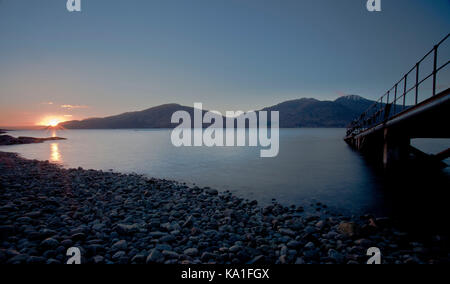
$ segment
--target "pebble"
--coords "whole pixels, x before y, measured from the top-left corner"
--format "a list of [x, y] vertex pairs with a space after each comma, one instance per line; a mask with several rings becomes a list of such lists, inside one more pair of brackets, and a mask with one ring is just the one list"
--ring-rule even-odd
[[337, 251], [333, 249], [330, 249], [328, 252], [328, 256], [332, 259], [337, 263], [340, 264], [344, 262], [345, 258], [342, 254]]
[[52, 238], [48, 238], [41, 242], [40, 246], [45, 249], [53, 249], [59, 246], [59, 242], [56, 240]]
[[155, 263], [163, 263], [165, 258], [163, 254], [158, 250], [157, 249], [153, 249], [148, 256], [146, 260], [147, 265], [148, 264]]
[[114, 244], [113, 243], [112, 249], [115, 250], [123, 250], [123, 251], [127, 250], [128, 246], [127, 241], [123, 240], [121, 240], [119, 241]]
[[196, 256], [198, 253], [198, 249], [196, 248], [189, 248], [185, 250], [184, 249], [184, 254], [188, 255], [189, 256]]

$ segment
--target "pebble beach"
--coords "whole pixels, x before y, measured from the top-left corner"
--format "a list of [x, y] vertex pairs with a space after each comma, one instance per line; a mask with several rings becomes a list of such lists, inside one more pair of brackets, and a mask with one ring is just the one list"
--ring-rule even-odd
[[331, 210], [324, 204], [319, 203], [284, 206], [274, 201], [270, 206], [260, 206], [257, 201], [243, 199], [229, 192], [221, 192], [214, 189], [191, 186], [173, 181], [157, 179], [139, 175], [81, 169], [67, 169], [47, 161], [26, 160], [16, 154], [0, 152], [0, 263], [21, 264], [64, 264], [67, 260], [66, 251], [74, 246], [82, 251], [82, 263], [105, 264], [204, 264], [365, 264], [368, 260], [367, 250], [372, 247], [378, 248], [382, 254], [381, 263], [386, 264], [449, 263], [449, 252], [443, 247], [447, 240], [441, 236], [434, 236], [431, 242], [425, 244], [396, 228], [392, 220], [381, 216], [345, 216]]

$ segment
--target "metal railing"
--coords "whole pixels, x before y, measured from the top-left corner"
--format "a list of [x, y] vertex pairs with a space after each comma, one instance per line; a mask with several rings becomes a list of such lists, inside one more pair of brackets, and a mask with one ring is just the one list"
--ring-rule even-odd
[[[450, 34], [446, 34], [448, 35], [437, 44], [420, 60], [390, 89], [379, 99], [362, 114], [348, 126], [347, 132], [347, 136], [353, 136], [358, 134], [377, 125], [387, 121], [393, 117], [422, 102], [423, 101], [419, 101], [419, 86], [432, 77], [432, 97], [436, 96], [437, 82], [437, 74], [443, 69], [449, 65], [450, 61], [449, 60], [438, 67], [438, 48], [449, 38]], [[419, 74], [421, 64], [433, 53], [433, 71], [421, 80]], [[406, 101], [407, 97], [414, 90], [414, 103], [407, 105]], [[412, 87], [408, 88], [408, 81], [411, 77], [411, 75], [415, 75], [415, 83]]]

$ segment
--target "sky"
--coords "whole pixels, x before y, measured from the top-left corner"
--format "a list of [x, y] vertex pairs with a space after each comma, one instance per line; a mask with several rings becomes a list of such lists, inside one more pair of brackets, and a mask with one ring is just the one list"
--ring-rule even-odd
[[[157, 0], [81, 0], [82, 11], [69, 13], [66, 8], [66, 0], [0, 0], [0, 126], [36, 125], [54, 119], [67, 120], [99, 117], [144, 109], [166, 103], [176, 103], [191, 106], [196, 102], [202, 102], [205, 109], [222, 111], [230, 110], [254, 110], [292, 99], [311, 97], [323, 100], [333, 100], [345, 94], [356, 94], [372, 99], [378, 98], [397, 81], [424, 55], [450, 31], [450, 0], [381, 0], [382, 12], [369, 12], [366, 8], [366, 0]], [[442, 54], [450, 55], [448, 43]]]

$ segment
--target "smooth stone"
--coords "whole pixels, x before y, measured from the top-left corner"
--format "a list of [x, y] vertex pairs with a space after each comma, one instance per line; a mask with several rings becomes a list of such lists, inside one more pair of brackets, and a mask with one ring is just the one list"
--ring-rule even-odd
[[161, 232], [157, 231], [158, 232], [151, 232], [150, 231], [149, 236], [153, 238], [158, 238], [158, 239], [164, 236], [166, 236], [169, 234]]
[[96, 264], [100, 264], [104, 262], [104, 257], [99, 255], [98, 255], [93, 258], [93, 262]]
[[83, 233], [79, 233], [75, 234], [71, 236], [71, 240], [75, 242], [80, 241], [84, 241], [86, 239], [86, 235]]
[[52, 238], [48, 238], [41, 242], [41, 247], [43, 247], [45, 249], [54, 249], [58, 247], [59, 246], [59, 242], [56, 240]]
[[130, 235], [139, 231], [139, 228], [137, 224], [130, 225], [124, 224], [119, 224], [116, 226], [116, 230], [119, 234], [124, 235]]
[[123, 251], [119, 251], [115, 253], [112, 257], [113, 260], [117, 260], [122, 258], [126, 256], [126, 253]]
[[217, 256], [214, 254], [208, 252], [204, 252], [201, 257], [200, 259], [204, 262], [210, 261], [211, 260], [215, 260]]
[[261, 255], [254, 257], [253, 259], [246, 263], [249, 265], [257, 264], [261, 264], [265, 263], [265, 256]]
[[164, 259], [165, 259], [164, 255], [158, 250], [156, 249], [152, 249], [146, 260], [147, 265], [148, 264], [153, 263], [164, 263]]
[[44, 264], [46, 263], [46, 259], [44, 257], [30, 256], [27, 260], [27, 264]]
[[119, 241], [114, 244], [113, 243], [112, 249], [115, 250], [120, 250], [124, 251], [127, 250], [128, 246], [127, 242], [125, 240], [121, 240]]
[[235, 253], [241, 250], [242, 249], [239, 245], [235, 245], [229, 248], [229, 250], [230, 252]]
[[358, 233], [358, 226], [353, 222], [343, 222], [339, 224], [338, 230], [340, 233], [349, 237], [352, 237]]
[[185, 250], [184, 249], [184, 254], [185, 254], [189, 256], [195, 256], [199, 254], [197, 253], [199, 253], [197, 248], [189, 248]]
[[173, 259], [177, 259], [179, 258], [179, 254], [173, 251], [169, 251], [166, 250], [162, 251], [162, 253], [166, 258]]
[[164, 236], [159, 239], [160, 242], [165, 243], [169, 243], [175, 241], [176, 239], [175, 237], [169, 234], [169, 235]]
[[328, 256], [332, 259], [339, 263], [339, 264], [344, 262], [345, 261], [345, 257], [340, 253], [337, 251], [333, 249], [330, 249], [328, 252]]
[[296, 248], [300, 247], [301, 243], [297, 241], [293, 240], [287, 243], [287, 245], [288, 248]]
[[171, 246], [167, 244], [158, 244], [155, 246], [155, 250], [156, 249], [160, 251], [164, 251], [165, 250], [170, 251], [172, 250], [172, 246]]
[[193, 215], [189, 216], [185, 222], [183, 223], [182, 227], [191, 227], [193, 224], [193, 216], [191, 216]]
[[293, 237], [297, 234], [295, 232], [289, 229], [279, 229], [279, 232], [284, 235], [291, 236], [289, 237]]
[[48, 265], [57, 265], [61, 264], [61, 261], [54, 259], [48, 259], [46, 263]]
[[7, 263], [10, 264], [23, 264], [27, 262], [28, 258], [28, 256], [23, 254], [19, 254], [9, 259]]
[[134, 256], [131, 260], [132, 263], [135, 263], [140, 264], [145, 262], [146, 260], [145, 255], [141, 254], [138, 254]]

